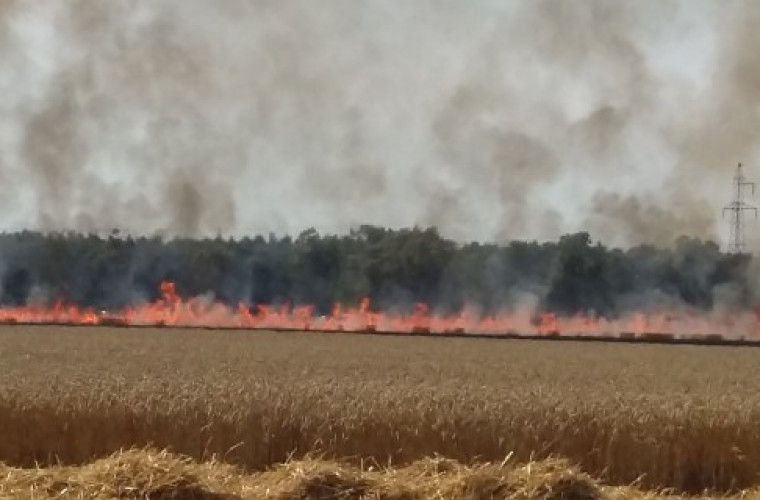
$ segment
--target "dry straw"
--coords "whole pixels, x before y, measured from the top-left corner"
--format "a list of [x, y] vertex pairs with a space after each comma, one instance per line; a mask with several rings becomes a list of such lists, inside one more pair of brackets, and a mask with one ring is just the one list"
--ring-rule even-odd
[[364, 470], [342, 463], [310, 459], [289, 462], [260, 473], [246, 473], [240, 469], [216, 462], [201, 463], [163, 451], [148, 449], [131, 449], [80, 467], [57, 466], [48, 468], [20, 469], [0, 465], [0, 496], [4, 498], [25, 499], [182, 499], [225, 500], [242, 499], [302, 500], [358, 500], [362, 499], [415, 500], [449, 499], [454, 500], [489, 500], [504, 499], [527, 500], [554, 500], [567, 499], [582, 500], [640, 498], [647, 495], [632, 488], [610, 488], [602, 486], [563, 461], [545, 461], [517, 467], [506, 463], [467, 467], [453, 461], [438, 458], [421, 460], [399, 469]]

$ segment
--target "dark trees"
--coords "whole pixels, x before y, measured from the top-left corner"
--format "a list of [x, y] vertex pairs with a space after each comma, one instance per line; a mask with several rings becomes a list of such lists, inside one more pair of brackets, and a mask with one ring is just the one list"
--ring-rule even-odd
[[250, 304], [312, 303], [320, 313], [328, 313], [336, 302], [352, 306], [368, 296], [376, 308], [410, 311], [417, 302], [425, 302], [437, 311], [452, 312], [469, 303], [486, 312], [513, 307], [529, 295], [544, 308], [561, 314], [590, 313], [611, 317], [628, 311], [676, 305], [710, 310], [718, 303], [739, 309], [753, 308], [758, 297], [751, 271], [752, 257], [724, 255], [714, 243], [682, 237], [670, 249], [642, 245], [625, 250], [608, 248], [592, 241], [588, 233], [564, 235], [557, 243], [512, 242], [505, 245], [473, 243], [458, 244], [441, 236], [435, 228], [389, 229], [364, 225], [345, 235], [322, 235], [310, 228], [294, 238], [269, 236], [238, 240], [208, 239], [200, 240], [120, 237], [116, 232], [106, 238], [72, 233], [46, 234], [27, 232], [0, 235], [0, 303], [15, 306], [34, 300], [52, 300], [59, 297], [84, 306], [113, 309], [157, 297], [161, 280], [175, 280], [178, 292], [188, 297], [208, 293], [232, 306], [240, 301]]

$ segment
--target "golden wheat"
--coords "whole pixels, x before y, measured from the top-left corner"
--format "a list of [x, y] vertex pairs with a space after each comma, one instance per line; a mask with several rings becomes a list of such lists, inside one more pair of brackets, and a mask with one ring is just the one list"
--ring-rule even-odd
[[8, 327], [0, 329], [0, 460], [16, 466], [59, 463], [80, 464], [135, 446], [157, 446], [201, 460], [214, 458], [257, 470], [314, 452], [364, 463], [406, 465], [427, 456], [441, 455], [469, 464], [479, 461], [501, 461], [508, 455], [517, 463], [556, 456], [564, 457], [609, 484], [675, 488], [685, 492], [737, 491], [760, 483], [760, 397], [755, 373], [760, 361], [760, 349], [415, 338], [303, 333], [239, 332], [155, 329]]

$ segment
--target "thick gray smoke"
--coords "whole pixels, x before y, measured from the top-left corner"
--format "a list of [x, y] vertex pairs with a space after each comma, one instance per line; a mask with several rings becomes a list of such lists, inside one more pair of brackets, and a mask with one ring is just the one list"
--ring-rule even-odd
[[760, 127], [760, 70], [754, 59], [760, 47], [758, 3], [734, 1], [533, 1], [403, 2], [338, 0], [289, 2], [188, 0], [38, 1], [5, 0], [0, 6], [0, 205], [2, 229], [64, 229], [188, 235], [298, 232], [307, 227], [340, 233], [361, 222], [386, 226], [437, 225], [445, 235], [462, 240], [553, 239], [566, 232], [586, 230], [609, 244], [670, 243], [681, 234], [721, 240], [720, 207], [729, 201], [732, 169], [739, 160], [760, 181], [760, 157], [755, 136]]

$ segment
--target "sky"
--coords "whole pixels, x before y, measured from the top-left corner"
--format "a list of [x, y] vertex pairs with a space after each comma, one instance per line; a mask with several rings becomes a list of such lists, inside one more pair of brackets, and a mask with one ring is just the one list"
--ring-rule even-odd
[[[611, 245], [670, 244], [681, 234], [725, 243], [727, 228], [720, 209], [732, 200], [731, 179], [736, 164], [743, 161], [747, 177], [760, 181], [760, 31], [760, 3], [730, 0], [550, 1], [462, 1], [312, 0], [219, 2], [215, 0], [3, 0], [0, 13], [0, 230], [69, 230], [200, 237], [298, 233], [312, 227], [323, 233], [345, 233], [363, 223], [390, 227], [437, 226], [443, 235], [461, 241], [553, 240], [568, 232], [589, 231], [594, 239]], [[751, 220], [747, 235], [753, 248], [760, 246], [759, 222]]]

